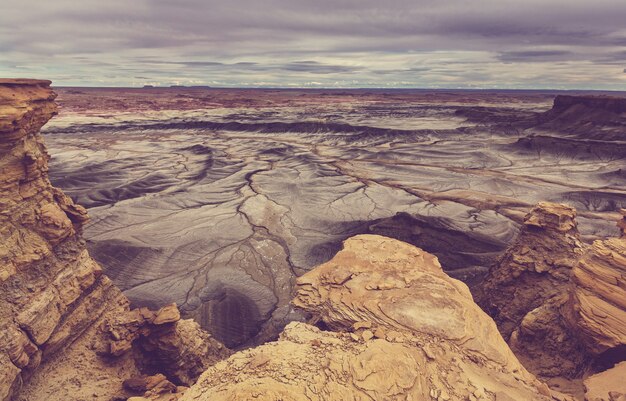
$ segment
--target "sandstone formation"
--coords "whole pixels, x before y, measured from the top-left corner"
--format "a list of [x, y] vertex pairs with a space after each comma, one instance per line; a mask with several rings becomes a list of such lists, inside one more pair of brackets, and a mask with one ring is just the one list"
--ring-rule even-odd
[[605, 352], [618, 352], [626, 359], [626, 237], [595, 241], [589, 248], [573, 271], [568, 317], [572, 326], [577, 328], [587, 347], [592, 353], [598, 355]]
[[0, 343], [0, 399], [7, 399], [21, 387], [22, 381], [31, 376], [46, 357], [72, 343], [82, 332], [102, 318], [102, 313], [125, 309], [123, 296], [102, 273], [101, 269], [89, 256], [77, 234], [87, 218], [85, 209], [72, 203], [70, 198], [51, 186], [47, 177], [47, 154], [38, 131], [56, 112], [55, 97], [47, 81], [0, 81], [0, 248]]
[[[87, 216], [85, 209], [75, 203], [60, 190], [52, 186], [48, 179], [48, 155], [38, 130], [56, 113], [55, 96], [48, 81], [26, 80], [0, 80], [0, 401], [15, 399], [33, 401], [52, 399], [77, 400], [90, 399], [108, 401], [112, 396], [131, 395], [121, 387], [124, 377], [141, 375], [142, 371], [160, 369], [176, 381], [189, 384], [197, 374], [226, 351], [192, 322], [179, 321], [178, 310], [173, 306], [154, 314], [146, 310], [130, 311], [128, 300], [102, 272], [101, 268], [90, 256], [80, 235]], [[137, 338], [119, 337], [119, 320], [129, 323], [128, 315], [146, 317], [150, 322], [137, 322], [141, 334]], [[114, 352], [107, 356], [99, 355], [106, 344], [113, 345]], [[150, 354], [152, 359], [137, 357], [141, 352]], [[133, 348], [133, 352], [119, 352], [122, 347]], [[134, 339], [138, 347], [130, 346]]]
[[[615, 362], [626, 360], [626, 287], [622, 284], [626, 273], [626, 237], [595, 241], [591, 246], [582, 246], [578, 239], [574, 210], [564, 205], [540, 203], [525, 217], [525, 224], [514, 244], [491, 270], [476, 291], [480, 304], [492, 315], [512, 349], [530, 371], [544, 377], [561, 377], [576, 378], [605, 369]], [[623, 230], [623, 217], [617, 224]]]
[[319, 327], [304, 323], [290, 323], [281, 334], [279, 340], [237, 353], [208, 369], [193, 387], [183, 395], [182, 400], [440, 400], [536, 400], [567, 399], [537, 380], [522, 367], [499, 334], [494, 323], [473, 301], [467, 285], [444, 274], [436, 257], [418, 248], [393, 239], [372, 235], [361, 235], [345, 240], [343, 248], [333, 259], [300, 277], [297, 282], [297, 292], [293, 304], [306, 312]]
[[614, 367], [608, 370], [591, 376], [584, 381], [585, 393], [585, 401], [626, 401], [626, 373], [626, 361], [618, 364]]
[[535, 206], [525, 218], [519, 235], [497, 263], [492, 267], [477, 291], [477, 301], [489, 315], [494, 318], [504, 338], [508, 340], [527, 314], [542, 305], [548, 300], [566, 291], [572, 269], [576, 264], [583, 250], [577, 227], [575, 209], [565, 205], [542, 202]]
[[135, 359], [142, 371], [153, 373], [163, 373], [171, 380], [178, 384], [189, 386], [207, 367], [228, 356], [229, 352], [226, 348], [201, 329], [197, 323], [192, 320], [181, 320], [179, 311], [176, 305], [169, 305], [155, 312], [145, 308], [134, 309], [115, 316], [103, 324], [103, 331], [108, 335], [104, 343], [100, 344], [99, 352], [106, 355], [120, 356], [131, 350], [138, 354]]

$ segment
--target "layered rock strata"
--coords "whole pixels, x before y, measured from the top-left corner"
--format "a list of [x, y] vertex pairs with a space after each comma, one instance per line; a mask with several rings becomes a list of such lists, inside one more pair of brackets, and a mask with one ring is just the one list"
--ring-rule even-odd
[[144, 308], [134, 309], [118, 315], [105, 322], [102, 328], [107, 335], [105, 341], [99, 344], [98, 352], [105, 355], [120, 356], [132, 350], [136, 355], [135, 359], [141, 370], [152, 374], [163, 373], [176, 384], [188, 386], [194, 383], [195, 379], [209, 366], [229, 355], [228, 349], [200, 328], [198, 324], [191, 319], [181, 320], [179, 309], [173, 304], [162, 308], [157, 312]]
[[623, 235], [624, 218], [617, 222], [623, 237], [596, 241], [590, 246], [582, 246], [578, 240], [574, 210], [564, 205], [540, 203], [525, 217], [525, 224], [514, 244], [497, 264], [493, 266], [485, 280], [476, 291], [479, 301], [485, 310], [492, 315], [512, 349], [529, 370], [541, 376], [577, 378], [609, 368], [617, 362], [626, 360], [626, 287], [623, 283], [626, 272], [626, 239]]
[[517, 238], [493, 267], [492, 267], [477, 291], [477, 301], [496, 322], [504, 338], [508, 340], [527, 314], [542, 305], [549, 299], [565, 292], [572, 269], [576, 264], [583, 250], [576, 224], [576, 211], [569, 206], [558, 204], [543, 202], [536, 205], [524, 219], [523, 225]]
[[572, 327], [576, 328], [588, 349], [596, 356], [606, 352], [619, 353], [624, 360], [626, 357], [626, 236], [602, 241], [598, 240], [591, 245], [572, 272], [572, 286], [566, 315]]
[[[85, 209], [75, 203], [60, 190], [52, 186], [48, 179], [48, 155], [38, 130], [56, 113], [55, 96], [49, 81], [27, 80], [0, 80], [0, 400], [16, 399], [34, 401], [48, 399], [78, 400], [82, 399], [107, 400], [114, 396], [131, 395], [122, 388], [122, 380], [167, 361], [163, 369], [176, 381], [190, 385], [195, 376], [217, 358], [224, 349], [192, 322], [179, 321], [178, 310], [173, 306], [165, 312], [130, 311], [129, 302], [102, 272], [100, 266], [90, 257], [80, 234], [87, 217]], [[146, 334], [128, 341], [127, 346], [137, 351], [100, 356], [104, 344], [112, 344], [110, 328], [129, 314], [151, 317], [149, 324], [138, 322]], [[153, 355], [154, 361], [136, 356], [143, 351]]]
[[318, 326], [295, 322], [288, 325], [277, 341], [237, 353], [207, 370], [195, 385], [183, 395], [182, 400], [367, 400], [546, 400], [567, 398], [550, 390], [525, 370], [512, 353], [498, 332], [494, 323], [473, 301], [467, 285], [444, 274], [436, 257], [418, 248], [399, 241], [374, 235], [359, 235], [344, 242], [343, 249], [331, 260], [300, 277], [297, 282], [297, 294], [292, 304], [308, 313]]

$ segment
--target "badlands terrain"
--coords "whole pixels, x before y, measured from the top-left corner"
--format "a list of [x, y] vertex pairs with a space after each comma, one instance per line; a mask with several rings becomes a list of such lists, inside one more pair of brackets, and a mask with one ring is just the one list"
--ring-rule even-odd
[[230, 90], [201, 88], [101, 89], [60, 88], [58, 99], [49, 81], [0, 79], [0, 401], [183, 401], [258, 400], [268, 401], [385, 400], [410, 401], [626, 401], [626, 318], [625, 99], [614, 96], [514, 92]]
[[228, 346], [236, 348], [273, 339], [286, 322], [301, 318], [289, 307], [295, 278], [330, 258], [340, 249], [342, 241], [356, 234], [373, 233], [400, 239], [437, 255], [447, 272], [471, 285], [479, 281], [492, 262], [515, 238], [524, 215], [539, 201], [565, 202], [577, 209], [580, 232], [585, 242], [617, 235], [615, 224], [618, 209], [626, 206], [626, 148], [623, 104], [586, 104], [576, 97], [560, 96], [553, 108], [555, 93], [523, 92], [380, 90], [251, 90], [196, 88], [101, 89], [58, 88], [59, 114], [42, 130], [51, 155], [50, 180], [88, 210], [91, 218], [84, 231], [90, 253], [135, 306], [159, 307], [176, 302], [184, 316], [192, 317]]

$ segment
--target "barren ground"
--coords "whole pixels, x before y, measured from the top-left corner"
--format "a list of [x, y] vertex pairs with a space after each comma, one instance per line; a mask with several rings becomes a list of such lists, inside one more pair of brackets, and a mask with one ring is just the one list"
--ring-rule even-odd
[[581, 232], [586, 240], [617, 235], [615, 210], [626, 205], [626, 145], [612, 130], [594, 126], [568, 131], [565, 125], [536, 119], [551, 108], [554, 94], [535, 92], [368, 91], [238, 90], [196, 88], [114, 89], [59, 88], [60, 114], [43, 129], [51, 156], [51, 180], [89, 210], [91, 221], [84, 232], [92, 255], [135, 304], [156, 307], [173, 302], [232, 348], [270, 339], [286, 321], [299, 318], [289, 307], [294, 277], [333, 257], [342, 240], [359, 233], [375, 233], [402, 239], [438, 255], [445, 269], [455, 276], [474, 283], [517, 233], [519, 221], [535, 202], [545, 200], [569, 203], [578, 209]]

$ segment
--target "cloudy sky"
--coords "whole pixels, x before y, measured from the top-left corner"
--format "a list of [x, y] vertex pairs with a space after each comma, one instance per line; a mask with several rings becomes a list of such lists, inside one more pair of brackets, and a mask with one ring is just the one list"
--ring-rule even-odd
[[183, 85], [248, 86], [481, 88], [564, 88], [626, 90], [626, 0], [172, 0], [0, 0], [0, 76], [51, 78], [56, 85], [103, 86]]

